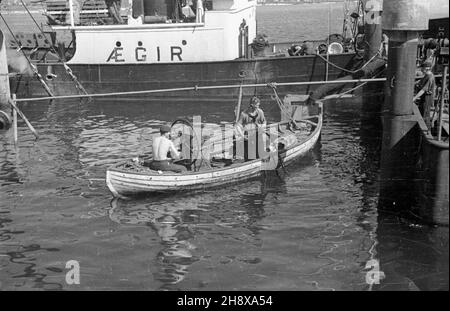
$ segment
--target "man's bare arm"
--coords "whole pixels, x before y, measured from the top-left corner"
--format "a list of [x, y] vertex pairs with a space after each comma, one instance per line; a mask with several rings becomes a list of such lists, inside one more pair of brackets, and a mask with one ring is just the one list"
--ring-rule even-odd
[[180, 159], [180, 153], [176, 149], [173, 143], [174, 142], [170, 142], [169, 150], [172, 157], [176, 159]]

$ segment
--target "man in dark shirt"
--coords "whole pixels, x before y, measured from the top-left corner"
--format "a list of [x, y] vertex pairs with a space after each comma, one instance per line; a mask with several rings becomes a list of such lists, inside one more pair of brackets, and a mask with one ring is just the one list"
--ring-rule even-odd
[[[241, 113], [235, 128], [239, 138], [244, 140], [244, 157], [245, 161], [254, 159], [259, 158], [258, 149], [258, 140], [262, 141], [260, 135], [263, 135], [263, 131], [262, 128], [266, 126], [266, 119], [263, 111], [260, 107], [260, 99], [255, 96], [251, 98], [249, 107]], [[236, 156], [236, 146], [234, 143], [234, 153]]]
[[419, 109], [427, 126], [430, 128], [431, 124], [430, 115], [430, 110], [433, 105], [434, 107], [434, 98], [436, 86], [435, 82], [435, 78], [432, 69], [432, 65], [431, 61], [427, 60], [422, 63], [421, 69], [424, 75], [422, 79], [416, 84], [416, 89], [417, 93], [414, 97], [414, 101], [418, 100]]
[[241, 112], [238, 122], [239, 125], [244, 128], [249, 124], [254, 124], [258, 126], [262, 126], [266, 125], [266, 121], [265, 116], [263, 111], [260, 107], [260, 100], [257, 96], [253, 96], [250, 102], [249, 106], [246, 110]]

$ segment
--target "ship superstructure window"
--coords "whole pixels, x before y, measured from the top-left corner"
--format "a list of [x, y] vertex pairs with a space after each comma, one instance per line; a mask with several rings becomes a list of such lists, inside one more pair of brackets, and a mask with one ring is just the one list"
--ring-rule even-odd
[[138, 20], [145, 24], [172, 23], [179, 23], [200, 22], [204, 17], [198, 15], [203, 15], [204, 11], [204, 2], [200, 0], [132, 0], [132, 13], [131, 15], [134, 20]]

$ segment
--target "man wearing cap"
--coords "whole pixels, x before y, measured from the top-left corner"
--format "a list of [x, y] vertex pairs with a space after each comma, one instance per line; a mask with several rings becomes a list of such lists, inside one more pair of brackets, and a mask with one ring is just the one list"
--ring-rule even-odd
[[153, 161], [149, 165], [150, 168], [154, 170], [166, 171], [170, 171], [178, 173], [186, 172], [188, 170], [184, 166], [172, 163], [172, 159], [167, 157], [170, 152], [171, 157], [176, 159], [180, 159], [180, 153], [176, 149], [173, 143], [170, 139], [170, 134], [171, 128], [167, 125], [162, 125], [160, 128], [160, 136], [154, 137], [152, 146], [153, 152]]
[[249, 107], [245, 110], [246, 111], [241, 112], [240, 117], [237, 123], [243, 127], [245, 127], [249, 124], [254, 124], [258, 126], [264, 126], [266, 125], [266, 121], [265, 116], [263, 111], [260, 107], [260, 100], [258, 97], [254, 96], [251, 99]]
[[[250, 105], [245, 111], [241, 112], [240, 116], [236, 125], [236, 131], [240, 137], [244, 139], [244, 158], [246, 161], [250, 159], [255, 159], [259, 157], [258, 152], [258, 140], [262, 140], [257, 136], [262, 135], [262, 131], [259, 131], [260, 128], [266, 126], [266, 119], [263, 111], [260, 107], [260, 100], [257, 96], [253, 96], [250, 101]], [[236, 153], [236, 145], [234, 148], [234, 153]]]
[[414, 97], [414, 101], [418, 100], [419, 109], [426, 124], [430, 128], [431, 124], [430, 117], [430, 110], [433, 105], [434, 107], [434, 98], [436, 85], [434, 75], [432, 71], [432, 65], [431, 61], [427, 60], [422, 63], [421, 68], [424, 75], [423, 77], [416, 85], [417, 94]]

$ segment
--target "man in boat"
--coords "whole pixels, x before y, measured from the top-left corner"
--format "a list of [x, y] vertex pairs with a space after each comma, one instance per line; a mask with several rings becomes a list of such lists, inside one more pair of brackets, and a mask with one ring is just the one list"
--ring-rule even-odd
[[[160, 128], [160, 136], [154, 138], [152, 146], [153, 152], [153, 160], [148, 165], [151, 169], [155, 170], [166, 171], [170, 171], [178, 173], [182, 173], [187, 171], [186, 167], [178, 164], [174, 164], [172, 158], [181, 159], [180, 154], [170, 139], [170, 135], [171, 127], [167, 125], [162, 125]], [[169, 153], [170, 153], [171, 158], [167, 158]], [[143, 164], [147, 166], [146, 163]]]
[[434, 98], [436, 86], [435, 79], [432, 69], [433, 64], [430, 60], [426, 60], [421, 64], [421, 69], [424, 75], [422, 79], [415, 85], [417, 93], [414, 97], [414, 101], [418, 100], [419, 109], [428, 128], [431, 128], [430, 111], [431, 107], [434, 106]]
[[[263, 111], [260, 107], [260, 101], [259, 97], [253, 96], [250, 101], [250, 105], [246, 110], [242, 111], [235, 127], [235, 129], [238, 135], [237, 136], [244, 140], [244, 161], [259, 158], [258, 149], [258, 141], [263, 133], [263, 129], [266, 125], [266, 119]], [[233, 152], [236, 157], [236, 140], [235, 138]]]
[[248, 125], [256, 125], [261, 127], [266, 125], [266, 119], [263, 111], [260, 107], [260, 100], [257, 96], [253, 96], [250, 101], [249, 107], [245, 110], [241, 112], [240, 117], [238, 120], [238, 124], [241, 128], [244, 127], [244, 128]]

